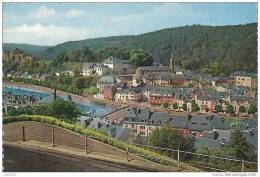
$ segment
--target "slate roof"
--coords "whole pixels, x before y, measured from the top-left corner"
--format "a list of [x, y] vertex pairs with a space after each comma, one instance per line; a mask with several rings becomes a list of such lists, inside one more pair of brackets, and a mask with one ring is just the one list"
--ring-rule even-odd
[[229, 127], [222, 117], [217, 116], [201, 115], [191, 115], [191, 118], [188, 118], [188, 115], [173, 115], [166, 112], [156, 112], [150, 113], [150, 111], [151, 110], [147, 109], [129, 108], [127, 112], [124, 117], [123, 121], [129, 122], [136, 122], [141, 123], [158, 125], [162, 125], [167, 122], [168, 123], [174, 128], [177, 128], [188, 129], [191, 131], [210, 131], [214, 129], [219, 130], [229, 130]]
[[[100, 131], [105, 132], [112, 137], [121, 140], [128, 141], [129, 138], [133, 135], [132, 131], [128, 129], [121, 126], [115, 125], [110, 124], [112, 123], [108, 123], [99, 118], [93, 118], [91, 123], [89, 124], [88, 128], [92, 129], [96, 131]], [[99, 123], [100, 125], [100, 126], [98, 125]]]
[[127, 93], [140, 93], [141, 91], [141, 89], [135, 87], [133, 88], [121, 89], [117, 89], [117, 93], [122, 93], [120, 94]]
[[217, 150], [221, 148], [222, 147], [222, 143], [225, 143], [223, 142], [218, 140], [208, 139], [209, 138], [194, 137], [194, 141], [195, 149], [199, 149], [197, 150], [207, 147], [210, 149]]
[[202, 138], [205, 138], [215, 140], [225, 141], [229, 141], [231, 132], [230, 130], [215, 130], [211, 131], [208, 131], [204, 132]]
[[232, 76], [238, 76], [247, 77], [251, 77], [256, 78], [257, 76], [257, 74], [255, 73], [250, 73], [243, 71], [237, 71], [233, 73]]
[[143, 66], [136, 68], [140, 70], [151, 71], [172, 71], [172, 68], [168, 66]]
[[105, 64], [129, 64], [129, 61], [127, 60], [121, 60], [116, 57], [112, 56], [109, 57], [105, 60], [102, 62]]
[[192, 131], [208, 131], [212, 129], [210, 122], [210, 118], [209, 116], [199, 115], [192, 115], [192, 117], [188, 122], [188, 129]]
[[107, 76], [102, 76], [98, 81], [99, 84], [116, 84], [117, 82], [114, 76], [110, 75], [105, 75]]
[[257, 128], [253, 128], [255, 129], [245, 130], [247, 131], [242, 131], [243, 136], [246, 138], [247, 142], [254, 146], [254, 148], [257, 148], [258, 144], [258, 132]]
[[177, 115], [179, 116], [173, 115], [172, 115], [170, 119], [171, 121], [169, 122], [172, 127], [175, 128], [188, 129], [188, 118], [187, 116], [183, 116]]

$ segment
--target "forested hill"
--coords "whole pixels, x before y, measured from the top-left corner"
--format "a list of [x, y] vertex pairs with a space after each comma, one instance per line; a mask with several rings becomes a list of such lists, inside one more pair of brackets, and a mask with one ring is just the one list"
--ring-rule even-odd
[[18, 48], [25, 52], [37, 57], [41, 57], [43, 53], [46, 49], [50, 47], [51, 46], [41, 46], [37, 45], [23, 44], [6, 43], [3, 43], [3, 51], [6, 52], [11, 50], [15, 48]]
[[196, 25], [165, 29], [138, 35], [128, 36], [121, 36], [100, 38], [77, 41], [66, 42], [47, 49], [41, 55], [47, 58], [55, 58], [58, 54], [67, 50], [78, 49], [83, 46], [86, 46], [95, 51], [96, 53], [105, 48], [112, 47], [124, 48], [128, 49], [141, 48], [150, 53], [153, 57], [155, 62], [159, 62], [163, 64], [168, 64], [173, 49], [175, 59], [185, 68], [188, 69], [198, 70], [209, 73], [211, 72], [206, 70], [210, 70], [219, 71], [214, 75], [224, 74], [228, 74], [233, 71], [240, 70], [255, 72], [257, 67], [257, 23], [252, 24], [228, 26], [208, 26]]

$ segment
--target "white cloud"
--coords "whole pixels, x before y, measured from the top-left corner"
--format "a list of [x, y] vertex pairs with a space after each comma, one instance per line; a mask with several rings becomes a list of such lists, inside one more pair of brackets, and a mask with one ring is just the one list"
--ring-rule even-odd
[[67, 16], [70, 18], [74, 18], [84, 16], [86, 13], [84, 11], [76, 9], [71, 9], [67, 12]]
[[38, 23], [38, 24], [31, 25], [25, 24], [21, 26], [12, 27], [12, 28], [5, 30], [4, 28], [3, 33], [3, 42], [14, 43], [23, 43], [34, 44], [49, 45], [53, 45], [67, 41], [84, 39], [88, 37], [91, 37], [91, 33], [89, 30], [81, 28], [75, 27], [61, 26], [57, 26], [53, 24], [47, 25], [43, 25]]
[[58, 14], [54, 8], [47, 8], [46, 6], [42, 6], [37, 9], [36, 10], [34, 13], [35, 13], [35, 17], [41, 21], [44, 22], [50, 22], [52, 19], [57, 17], [58, 15]]

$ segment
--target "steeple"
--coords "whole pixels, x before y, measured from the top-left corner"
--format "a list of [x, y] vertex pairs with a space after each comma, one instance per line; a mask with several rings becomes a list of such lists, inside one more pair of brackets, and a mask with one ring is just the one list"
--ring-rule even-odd
[[175, 75], [175, 67], [174, 54], [172, 49], [172, 52], [170, 60], [170, 66], [172, 69], [173, 74]]

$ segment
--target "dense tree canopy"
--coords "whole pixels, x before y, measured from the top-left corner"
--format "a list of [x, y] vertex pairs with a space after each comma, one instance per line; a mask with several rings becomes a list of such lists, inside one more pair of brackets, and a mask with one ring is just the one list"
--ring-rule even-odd
[[[257, 60], [257, 23], [252, 24], [228, 26], [207, 26], [197, 25], [172, 28], [157, 31], [134, 36], [124, 36], [90, 39], [74, 42], [67, 42], [47, 49], [42, 55], [52, 58], [56, 57], [58, 53], [74, 49], [78, 49], [82, 46], [89, 46], [92, 50], [97, 52], [106, 48], [112, 48], [116, 46], [122, 48], [131, 50], [137, 48], [143, 49], [151, 54], [155, 62], [159, 62], [168, 65], [172, 50], [174, 51], [174, 57], [184, 68], [202, 71], [210, 74], [217, 75], [223, 74], [227, 75], [234, 71], [241, 70], [253, 72], [256, 72]], [[115, 49], [111, 49], [111, 55]]]
[[69, 100], [70, 101], [66, 101], [60, 98], [55, 99], [53, 102], [49, 104], [47, 109], [49, 114], [55, 117], [58, 117], [72, 120], [76, 118], [80, 115], [80, 112], [78, 108], [77, 108], [75, 103]]
[[194, 150], [194, 146], [192, 138], [188, 137], [184, 137], [179, 130], [176, 130], [171, 127], [172, 126], [166, 125], [161, 128], [157, 128], [149, 135], [149, 139], [148, 140], [149, 144], [154, 146], [168, 148], [174, 149], [178, 149], [188, 151], [192, 151]]
[[130, 63], [134, 66], [132, 67], [136, 68], [140, 66], [149, 66], [153, 65], [153, 60], [152, 55], [151, 57], [148, 53], [141, 49], [135, 49], [130, 52]]

